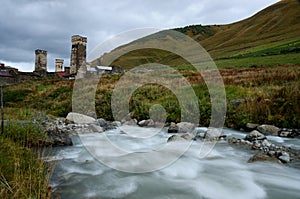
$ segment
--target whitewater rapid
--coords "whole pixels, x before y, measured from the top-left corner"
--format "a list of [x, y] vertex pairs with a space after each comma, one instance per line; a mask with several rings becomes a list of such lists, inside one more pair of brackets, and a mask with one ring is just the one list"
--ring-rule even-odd
[[[295, 199], [300, 199], [300, 171], [294, 168], [278, 164], [265, 162], [247, 163], [247, 161], [255, 152], [232, 147], [225, 141], [217, 143], [203, 158], [200, 154], [201, 150], [205, 150], [203, 143], [199, 141], [194, 141], [189, 144], [186, 152], [170, 164], [161, 164], [159, 168], [146, 172], [133, 172], [150, 165], [154, 165], [172, 158], [181, 153], [180, 147], [187, 147], [185, 143], [177, 142], [166, 150], [162, 150], [168, 145], [167, 141], [170, 135], [165, 132], [152, 133], [158, 129], [134, 127], [126, 127], [130, 134], [124, 134], [118, 129], [101, 133], [86, 134], [72, 137], [75, 146], [58, 148], [51, 160], [58, 160], [50, 184], [54, 189], [53, 198], [59, 196], [63, 199], [99, 198], [104, 199], [114, 198], [131, 199], [220, 199], [280, 199], [284, 198]], [[267, 137], [274, 142], [300, 148], [300, 141], [296, 139], [291, 139], [275, 137]], [[223, 130], [228, 137], [244, 137], [243, 132]], [[137, 133], [143, 133], [143, 138], [136, 137]], [[108, 143], [118, 147], [112, 150]], [[161, 150], [164, 154], [161, 157]], [[109, 139], [109, 143], [104, 140]]]

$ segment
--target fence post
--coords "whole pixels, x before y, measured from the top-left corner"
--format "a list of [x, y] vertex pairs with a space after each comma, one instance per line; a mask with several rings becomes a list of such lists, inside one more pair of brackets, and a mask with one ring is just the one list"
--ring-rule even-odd
[[4, 105], [3, 100], [3, 93], [2, 86], [0, 86], [0, 94], [1, 108], [1, 134], [4, 135], [4, 108], [3, 103]]

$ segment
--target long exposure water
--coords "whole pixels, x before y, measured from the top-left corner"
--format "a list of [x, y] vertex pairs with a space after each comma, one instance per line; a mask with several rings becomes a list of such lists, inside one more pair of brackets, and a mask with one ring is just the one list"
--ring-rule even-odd
[[[99, 198], [104, 199], [118, 198], [129, 199], [230, 199], [258, 199], [262, 198], [271, 199], [300, 199], [300, 170], [281, 164], [266, 162], [247, 163], [247, 160], [256, 152], [230, 146], [226, 141], [218, 142], [206, 156], [200, 157], [199, 153], [203, 145], [201, 141], [193, 141], [190, 147], [181, 157], [171, 164], [152, 172], [124, 172], [107, 166], [99, 161], [99, 157], [108, 154], [115, 157], [108, 163], [122, 166], [119, 168], [128, 168], [129, 171], [136, 166], [147, 167], [144, 159], [139, 156], [120, 155], [110, 152], [103, 140], [108, 138], [114, 143], [120, 144], [121, 149], [143, 154], [153, 150], [159, 150], [162, 146], [167, 144], [167, 140], [170, 135], [165, 132], [156, 133], [150, 137], [146, 136], [142, 139], [138, 139], [133, 136], [134, 132], [143, 132], [150, 133], [157, 129], [134, 127], [129, 127], [125, 130], [133, 132], [133, 134], [121, 134], [119, 129], [113, 130], [103, 133], [86, 134], [72, 137], [75, 146], [58, 148], [51, 160], [58, 160], [50, 184], [54, 189], [53, 198], [59, 197], [65, 199]], [[300, 140], [275, 137], [271, 136], [267, 138], [275, 143], [279, 143], [296, 148], [300, 148]], [[233, 136], [238, 138], [246, 136], [241, 132], [224, 129], [225, 134], [229, 137]], [[170, 151], [165, 151], [164, 157], [173, 157]], [[174, 142], [179, 149], [182, 145], [179, 140], [178, 142]], [[150, 156], [148, 164], [153, 160]], [[155, 153], [151, 156], [160, 156]]]

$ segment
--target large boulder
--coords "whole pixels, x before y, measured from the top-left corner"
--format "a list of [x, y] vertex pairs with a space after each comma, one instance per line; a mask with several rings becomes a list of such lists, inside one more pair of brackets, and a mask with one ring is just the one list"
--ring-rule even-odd
[[259, 161], [265, 161], [277, 163], [282, 163], [275, 157], [271, 157], [265, 154], [257, 154], [253, 156], [248, 160], [248, 163], [251, 163]]
[[260, 124], [248, 123], [246, 125], [246, 129], [247, 131], [251, 131], [256, 130], [256, 129], [259, 125]]
[[169, 127], [168, 129], [168, 133], [178, 133], [179, 127], [173, 122], [172, 122]]
[[251, 132], [245, 137], [245, 140], [247, 140], [251, 142], [258, 140], [262, 140], [266, 139], [266, 136], [258, 131], [256, 130], [255, 130]]
[[77, 113], [73, 112], [71, 112], [67, 115], [66, 119], [72, 122], [79, 124], [89, 124], [96, 123], [96, 119], [95, 119], [92, 117]]
[[257, 130], [265, 135], [270, 135], [277, 136], [279, 131], [281, 130], [277, 127], [272, 125], [261, 125], [257, 127]]
[[44, 143], [45, 145], [58, 146], [68, 146], [73, 145], [71, 138], [69, 136], [69, 132], [59, 128], [55, 124], [51, 123], [48, 123], [44, 125], [45, 133], [47, 137], [47, 141]]
[[195, 128], [195, 124], [194, 124], [187, 122], [179, 122], [181, 123], [177, 123], [178, 131], [180, 133], [186, 133], [190, 132], [189, 133], [193, 131]]
[[208, 129], [205, 133], [205, 139], [218, 139], [224, 136], [222, 133], [222, 129], [214, 128], [208, 128]]

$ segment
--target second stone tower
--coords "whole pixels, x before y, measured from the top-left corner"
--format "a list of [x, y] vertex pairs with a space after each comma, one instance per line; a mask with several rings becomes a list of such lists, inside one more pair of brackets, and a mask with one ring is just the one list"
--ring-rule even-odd
[[77, 35], [73, 35], [72, 38], [72, 45], [70, 63], [70, 68], [71, 66], [70, 72], [71, 74], [75, 74], [82, 65], [86, 63], [86, 53], [87, 39], [88, 38]]

